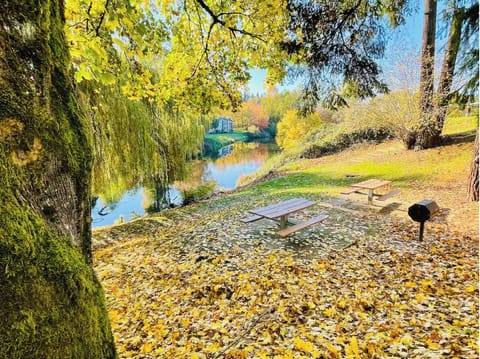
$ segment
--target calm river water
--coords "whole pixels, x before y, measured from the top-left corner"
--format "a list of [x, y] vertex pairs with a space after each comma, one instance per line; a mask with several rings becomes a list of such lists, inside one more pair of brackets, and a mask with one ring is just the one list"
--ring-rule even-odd
[[[223, 189], [230, 190], [236, 188], [238, 181], [241, 176], [252, 174], [262, 166], [268, 158], [278, 150], [275, 144], [253, 143], [237, 143], [223, 148], [219, 152], [220, 157], [215, 159], [206, 159], [193, 162], [191, 172], [187, 179], [169, 186], [167, 193], [171, 204], [182, 205], [181, 188], [191, 188], [209, 181], [215, 181], [217, 191]], [[138, 185], [124, 194], [119, 202], [105, 204], [99, 197], [92, 211], [92, 227], [99, 227], [113, 224], [121, 218], [125, 221], [144, 215], [154, 200], [154, 191]]]

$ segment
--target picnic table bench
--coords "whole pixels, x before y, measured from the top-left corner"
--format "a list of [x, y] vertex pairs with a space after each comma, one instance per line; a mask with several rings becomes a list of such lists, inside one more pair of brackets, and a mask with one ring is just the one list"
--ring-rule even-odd
[[248, 211], [253, 215], [240, 220], [244, 223], [247, 223], [266, 218], [273, 220], [278, 221], [280, 230], [276, 233], [281, 237], [285, 237], [290, 234], [322, 221], [328, 217], [327, 215], [322, 215], [311, 218], [304, 222], [298, 223], [288, 227], [287, 224], [291, 223], [288, 218], [290, 214], [297, 212], [315, 205], [317, 202], [299, 198], [292, 199], [273, 204], [263, 207], [253, 209]]
[[[399, 193], [401, 191], [398, 189], [391, 189], [391, 181], [384, 180], [380, 179], [369, 179], [349, 186], [351, 187], [341, 192], [341, 194], [347, 195], [353, 193], [362, 193], [361, 190], [364, 189], [368, 190], [368, 203], [370, 206], [373, 202], [373, 197], [375, 196], [379, 197], [376, 200], [383, 201]], [[386, 187], [390, 187], [390, 192], [381, 195], [374, 193], [376, 189], [377, 190]]]

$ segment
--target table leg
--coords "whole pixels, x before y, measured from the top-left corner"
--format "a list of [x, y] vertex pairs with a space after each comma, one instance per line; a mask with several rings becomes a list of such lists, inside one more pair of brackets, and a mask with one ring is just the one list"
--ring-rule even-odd
[[368, 204], [371, 205], [373, 204], [373, 195], [374, 191], [373, 189], [369, 189], [368, 196]]
[[282, 229], [286, 228], [287, 224], [288, 218], [287, 216], [281, 216], [280, 218], [280, 222], [279, 226], [281, 230]]

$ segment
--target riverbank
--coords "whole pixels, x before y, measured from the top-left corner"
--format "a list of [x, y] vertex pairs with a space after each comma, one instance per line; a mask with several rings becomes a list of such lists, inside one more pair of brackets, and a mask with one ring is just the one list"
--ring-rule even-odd
[[[436, 358], [440, 356], [477, 358], [478, 278], [478, 203], [465, 202], [466, 178], [473, 148], [470, 141], [419, 152], [405, 151], [398, 141], [390, 141], [377, 145], [361, 145], [338, 154], [310, 160], [300, 160], [280, 168], [265, 181], [186, 207], [173, 209], [154, 216], [94, 232], [96, 270], [105, 288], [112, 324], [120, 357], [177, 358], [260, 358], [274, 355], [286, 357], [369, 357], [376, 356]], [[245, 225], [239, 221], [251, 208], [294, 197], [303, 197], [317, 201], [318, 205], [297, 216], [300, 220], [319, 214], [329, 214], [329, 219], [286, 240], [275, 236], [276, 224], [264, 220]], [[390, 179], [403, 191], [391, 201], [395, 204], [383, 208], [365, 206], [365, 197], [342, 197], [338, 193], [350, 183], [372, 177]], [[440, 215], [427, 224], [424, 242], [417, 242], [418, 224], [410, 220], [404, 211], [410, 204], [425, 198], [434, 199], [442, 209]]]
[[[350, 184], [367, 178], [378, 177], [392, 181], [402, 192], [392, 199], [397, 205], [393, 215], [405, 218], [408, 206], [425, 198], [432, 199], [439, 204], [441, 210], [435, 221], [455, 231], [474, 237], [478, 234], [478, 220], [477, 215], [478, 203], [466, 201], [467, 177], [473, 150], [473, 143], [469, 141], [417, 152], [405, 150], [399, 141], [388, 141], [378, 145], [363, 144], [337, 154], [315, 159], [302, 159], [282, 167], [263, 178], [236, 190], [220, 193], [207, 200], [181, 208], [168, 210], [152, 216], [135, 220], [118, 227], [119, 232], [123, 233], [122, 227], [127, 233], [130, 227], [135, 228], [134, 233], [141, 232], [142, 223], [152, 221], [161, 223], [164, 219], [175, 220], [177, 215], [182, 219], [190, 213], [206, 210], [206, 216], [215, 215], [208, 209], [231, 205], [246, 209], [259, 206], [269, 201], [277, 201], [298, 196], [303, 196], [334, 205], [362, 208], [364, 197], [357, 195], [343, 196], [339, 193]], [[102, 228], [94, 231], [94, 238], [102, 238], [103, 246], [108, 240], [108, 230], [114, 227], [107, 227], [105, 234]], [[380, 207], [373, 207], [369, 211], [383, 211]]]
[[262, 142], [262, 140], [268, 141], [272, 141], [272, 138], [266, 133], [262, 133], [238, 132], [232, 132], [230, 133], [207, 134], [204, 139], [203, 153], [207, 156], [211, 156], [216, 157], [220, 149], [236, 142], [246, 142], [253, 141]]

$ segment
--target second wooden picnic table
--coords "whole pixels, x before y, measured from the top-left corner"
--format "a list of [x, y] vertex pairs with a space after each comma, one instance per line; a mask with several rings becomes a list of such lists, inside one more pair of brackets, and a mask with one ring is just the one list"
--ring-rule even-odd
[[388, 186], [391, 186], [391, 181], [384, 180], [380, 179], [369, 179], [349, 186], [352, 188], [344, 192], [341, 193], [345, 194], [349, 194], [358, 191], [358, 189], [364, 189], [368, 190], [368, 203], [370, 206], [373, 202], [374, 191], [377, 189]]

